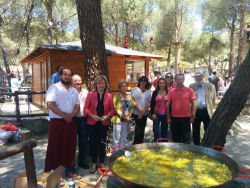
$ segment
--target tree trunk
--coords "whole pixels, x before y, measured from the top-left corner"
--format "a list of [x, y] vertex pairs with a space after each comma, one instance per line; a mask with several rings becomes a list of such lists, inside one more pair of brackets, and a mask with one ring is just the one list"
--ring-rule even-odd
[[240, 25], [239, 40], [238, 54], [236, 64], [236, 68], [238, 69], [243, 59], [243, 55], [244, 41], [244, 29], [245, 25], [244, 23], [245, 13], [245, 9], [243, 0], [241, 0], [240, 11]]
[[101, 5], [100, 0], [76, 0], [78, 16], [80, 31], [80, 36], [82, 44], [83, 49], [84, 65], [84, 74], [85, 80], [89, 88], [91, 88], [97, 75], [106, 75], [109, 81], [108, 73], [107, 60], [105, 51], [104, 32], [102, 24], [101, 9]]
[[7, 57], [3, 42], [1, 32], [0, 33], [0, 46], [2, 54], [4, 65], [6, 70], [8, 83], [9, 87], [9, 92], [11, 92], [11, 88], [10, 90], [11, 84], [11, 78], [9, 66], [7, 59]]
[[231, 77], [232, 73], [233, 69], [232, 71], [234, 56], [233, 47], [234, 43], [234, 39], [235, 25], [236, 18], [234, 17], [232, 20], [232, 24], [230, 30], [230, 45], [229, 60], [229, 69], [228, 76]]
[[129, 23], [127, 21], [125, 24], [126, 35], [128, 35], [126, 37], [130, 43], [130, 36], [131, 32], [130, 34]]
[[50, 44], [51, 46], [52, 42], [52, 30], [53, 24], [52, 9], [54, 1], [55, 0], [41, 0], [41, 1], [45, 7], [47, 12], [47, 36], [48, 44]]
[[167, 60], [167, 66], [169, 70], [171, 59], [171, 50], [172, 52], [171, 43], [170, 46], [168, 48], [168, 53], [167, 51], [168, 55]]
[[249, 94], [250, 88], [250, 50], [249, 50], [246, 58], [243, 62], [229, 88], [222, 99], [217, 108], [210, 122], [210, 124], [206, 132], [202, 141], [201, 145], [208, 147], [215, 145], [224, 146], [226, 139], [227, 134], [233, 123], [243, 108], [247, 100]]
[[174, 68], [175, 74], [178, 74], [178, 61], [179, 55], [178, 57], [179, 53], [179, 47], [178, 43], [175, 43], [175, 47], [174, 45], [175, 49], [175, 55]]
[[118, 24], [115, 24], [115, 43], [117, 47], [119, 44], [118, 42], [119, 30]]
[[213, 38], [214, 34], [213, 36], [214, 32], [212, 27], [212, 37], [210, 38], [209, 49], [208, 64], [209, 73], [212, 72], [211, 63], [211, 56], [213, 45], [214, 39]]

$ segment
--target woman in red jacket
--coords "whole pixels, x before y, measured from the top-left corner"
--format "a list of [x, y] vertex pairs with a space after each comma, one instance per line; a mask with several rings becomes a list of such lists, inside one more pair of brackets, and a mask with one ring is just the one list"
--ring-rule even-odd
[[98, 76], [95, 81], [95, 90], [88, 93], [85, 103], [84, 110], [84, 115], [86, 116], [90, 146], [90, 153], [93, 165], [90, 169], [90, 173], [94, 173], [97, 168], [97, 151], [99, 151], [99, 167], [104, 167], [105, 149], [105, 145], [100, 140], [106, 141], [106, 137], [107, 133], [110, 123], [111, 118], [115, 113], [113, 102], [113, 98], [111, 94], [107, 92], [108, 84], [107, 80], [105, 76]]

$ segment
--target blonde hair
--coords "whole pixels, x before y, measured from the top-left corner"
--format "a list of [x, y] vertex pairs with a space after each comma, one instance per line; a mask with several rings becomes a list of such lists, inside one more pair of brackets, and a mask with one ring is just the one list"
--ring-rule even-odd
[[122, 85], [122, 84], [126, 84], [128, 87], [128, 82], [124, 80], [120, 80], [118, 84], [118, 89], [120, 89]]
[[109, 87], [108, 80], [107, 82], [107, 77], [103, 75], [100, 75], [96, 77], [94, 85], [95, 90], [97, 91], [97, 84], [101, 82], [101, 81], [105, 81], [105, 87], [106, 85], [105, 90], [106, 91], [107, 91]]

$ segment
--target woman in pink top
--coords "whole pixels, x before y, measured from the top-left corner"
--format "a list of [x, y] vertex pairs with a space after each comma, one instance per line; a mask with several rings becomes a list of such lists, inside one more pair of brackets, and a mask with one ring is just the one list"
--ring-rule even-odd
[[156, 90], [153, 92], [151, 100], [151, 112], [153, 120], [153, 124], [154, 140], [156, 142], [158, 138], [167, 138], [168, 134], [168, 127], [166, 113], [166, 106], [168, 89], [167, 87], [167, 83], [165, 79], [166, 78], [160, 78], [157, 83]]
[[90, 169], [90, 173], [94, 173], [97, 168], [97, 151], [99, 151], [99, 167], [104, 167], [105, 149], [105, 145], [100, 141], [106, 142], [106, 138], [108, 129], [110, 124], [110, 120], [115, 113], [113, 102], [113, 98], [111, 94], [107, 92], [108, 84], [107, 80], [105, 76], [97, 76], [95, 83], [95, 90], [88, 93], [85, 103], [84, 110], [84, 115], [87, 119], [87, 124], [90, 146], [90, 153], [92, 161], [92, 166]]

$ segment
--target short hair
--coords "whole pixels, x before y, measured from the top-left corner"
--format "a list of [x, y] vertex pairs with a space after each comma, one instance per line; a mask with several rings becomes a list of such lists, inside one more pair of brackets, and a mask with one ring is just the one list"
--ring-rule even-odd
[[60, 73], [60, 75], [62, 75], [64, 70], [66, 69], [71, 71], [71, 75], [73, 76], [73, 72], [71, 68], [65, 67], [64, 67]]
[[213, 71], [213, 75], [216, 75], [217, 72], [215, 71]]
[[57, 65], [56, 70], [57, 72], [61, 66], [64, 66], [62, 65]]
[[107, 79], [107, 77], [103, 75], [98, 75], [100, 76], [97, 76], [94, 83], [94, 87], [97, 92], [97, 84], [101, 82], [101, 81], [105, 81], [105, 86], [106, 84], [105, 91], [107, 91], [109, 87], [109, 85]]
[[128, 87], [128, 82], [124, 80], [120, 80], [118, 84], [118, 88], [120, 89], [123, 84], [126, 84]]
[[178, 76], [182, 76], [185, 81], [185, 75], [183, 73], [179, 73], [175, 75], [175, 80], [176, 80]]
[[78, 77], [82, 80], [81, 76], [77, 74], [75, 74], [72, 76], [72, 80], [76, 77]]

